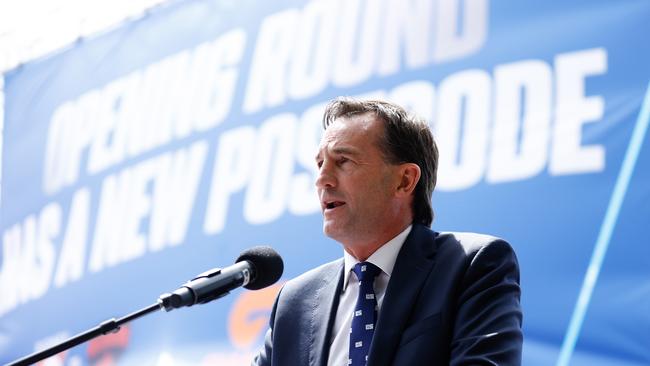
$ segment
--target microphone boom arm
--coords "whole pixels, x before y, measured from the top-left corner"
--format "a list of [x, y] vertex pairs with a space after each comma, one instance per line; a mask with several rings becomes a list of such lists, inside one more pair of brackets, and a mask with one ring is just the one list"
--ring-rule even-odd
[[112, 318], [101, 323], [97, 326], [82, 333], [76, 335], [58, 344], [38, 352], [33, 353], [6, 365], [8, 366], [27, 366], [43, 360], [99, 336], [119, 332], [120, 326], [145, 315], [152, 312], [163, 309], [160, 299], [158, 302], [119, 319]]
[[241, 287], [253, 290], [264, 288], [276, 282], [283, 273], [283, 263], [281, 257], [270, 247], [259, 246], [250, 249], [242, 253], [234, 265], [223, 268], [217, 268], [202, 273], [173, 292], [161, 295], [156, 303], [119, 319], [112, 318], [101, 323], [96, 327], [72, 337], [60, 343], [12, 362], [5, 366], [22, 366], [31, 365], [101, 335], [118, 332], [121, 325], [158, 310], [170, 311], [180, 307], [206, 303], [224, 296], [234, 289]]

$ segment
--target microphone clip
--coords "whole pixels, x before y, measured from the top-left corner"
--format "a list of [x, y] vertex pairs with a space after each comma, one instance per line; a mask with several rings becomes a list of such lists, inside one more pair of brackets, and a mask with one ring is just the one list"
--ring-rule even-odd
[[[197, 281], [206, 280], [222, 273], [222, 268], [214, 268], [199, 274], [195, 277], [188, 281], [182, 286], [172, 293], [165, 293], [161, 295], [158, 300], [159, 307], [166, 312], [185, 306], [191, 306], [197, 303], [196, 299], [197, 297], [192, 288], [192, 284]], [[215, 293], [208, 299], [199, 303], [204, 303], [229, 294], [229, 292], [222, 293]]]

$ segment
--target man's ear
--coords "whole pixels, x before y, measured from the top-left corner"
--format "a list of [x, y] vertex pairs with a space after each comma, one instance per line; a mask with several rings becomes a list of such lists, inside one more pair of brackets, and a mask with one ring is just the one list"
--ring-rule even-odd
[[421, 174], [420, 168], [417, 164], [411, 163], [404, 163], [399, 166], [399, 170], [400, 178], [399, 185], [396, 192], [399, 196], [410, 196], [413, 192], [420, 178]]

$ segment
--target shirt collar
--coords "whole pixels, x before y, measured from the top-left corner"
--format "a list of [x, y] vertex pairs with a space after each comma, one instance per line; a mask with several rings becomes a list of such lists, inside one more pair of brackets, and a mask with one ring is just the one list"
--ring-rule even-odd
[[[396, 236], [376, 250], [366, 261], [372, 263], [378, 267], [390, 278], [398, 255], [401, 248], [412, 228], [412, 225], [410, 225]], [[343, 291], [346, 290], [352, 268], [360, 261], [344, 250], [344, 274]]]

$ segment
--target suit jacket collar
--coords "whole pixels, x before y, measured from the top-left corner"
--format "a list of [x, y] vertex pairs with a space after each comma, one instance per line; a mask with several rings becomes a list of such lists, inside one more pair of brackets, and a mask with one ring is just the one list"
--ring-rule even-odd
[[434, 263], [436, 247], [434, 241], [436, 234], [423, 225], [414, 224], [412, 230], [401, 249], [397, 258], [392, 276], [389, 282], [375, 330], [369, 354], [368, 365], [389, 365], [400, 340], [400, 335], [405, 327], [423, 284], [429, 274]]
[[331, 268], [322, 275], [322, 283], [313, 298], [312, 308], [313, 310], [311, 322], [311, 342], [312, 346], [309, 351], [309, 364], [319, 366], [327, 366], [331, 334], [339, 302], [339, 296], [342, 289], [343, 279], [343, 270], [344, 264], [342, 259], [335, 263]]

